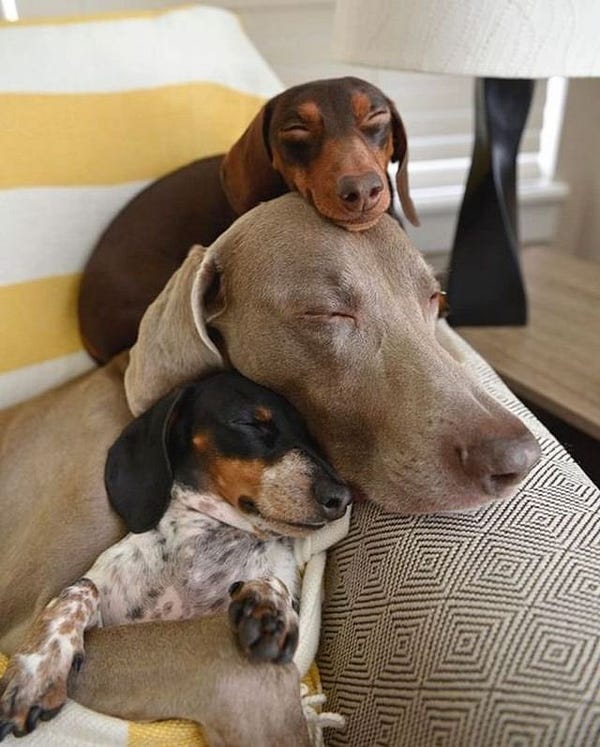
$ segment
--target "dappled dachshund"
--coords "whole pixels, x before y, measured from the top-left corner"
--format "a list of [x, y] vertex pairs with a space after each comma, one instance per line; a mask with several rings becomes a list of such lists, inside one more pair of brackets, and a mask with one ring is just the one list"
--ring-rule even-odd
[[409, 222], [419, 224], [409, 192], [407, 168], [407, 140], [404, 125], [393, 102], [374, 86], [355, 77], [315, 81], [290, 88], [267, 102], [227, 154], [201, 159], [170, 174], [150, 186], [125, 207], [101, 237], [85, 269], [79, 297], [80, 328], [86, 348], [101, 363], [134, 343], [142, 314], [182, 262], [192, 244], [210, 245], [236, 218], [258, 204], [290, 191], [297, 191], [325, 217], [349, 230], [363, 230], [375, 224], [382, 214], [391, 209], [393, 192], [386, 167], [392, 162], [398, 162], [396, 182], [401, 205]]
[[32, 731], [39, 719], [46, 719], [57, 713], [65, 701], [68, 675], [72, 667], [79, 668], [83, 659], [84, 633], [87, 628], [154, 620], [179, 620], [227, 612], [241, 648], [251, 659], [284, 663], [291, 660], [298, 641], [298, 570], [291, 538], [302, 536], [343, 515], [350, 501], [350, 492], [323, 457], [294, 408], [280, 396], [229, 370], [173, 391], [126, 427], [107, 455], [105, 482], [111, 502], [132, 533], [100, 555], [90, 570], [44, 608], [11, 661], [0, 683], [0, 737]]

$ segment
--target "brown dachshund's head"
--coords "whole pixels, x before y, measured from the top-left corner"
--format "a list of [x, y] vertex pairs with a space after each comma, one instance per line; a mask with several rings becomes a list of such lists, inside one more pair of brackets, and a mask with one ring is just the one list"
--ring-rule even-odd
[[390, 162], [398, 162], [397, 187], [404, 213], [411, 223], [418, 226], [418, 218], [409, 194], [407, 171], [407, 139], [402, 121], [393, 103], [376, 87], [360, 79], [350, 77], [311, 82], [291, 88], [267, 102], [242, 136], [225, 156], [222, 169], [223, 186], [232, 207], [240, 214], [288, 190], [297, 191], [325, 217], [348, 230], [363, 230], [373, 225], [390, 206], [393, 194], [386, 170]]

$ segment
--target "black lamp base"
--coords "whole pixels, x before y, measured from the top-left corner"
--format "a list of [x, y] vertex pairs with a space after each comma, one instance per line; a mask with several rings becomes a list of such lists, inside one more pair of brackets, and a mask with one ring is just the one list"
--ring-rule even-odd
[[533, 80], [481, 78], [476, 80], [476, 102], [475, 141], [471, 167], [459, 218], [449, 268], [448, 287], [449, 323], [455, 326], [477, 326], [524, 325], [527, 321], [527, 302], [519, 263], [516, 185], [516, 157], [533, 95], [534, 84]]

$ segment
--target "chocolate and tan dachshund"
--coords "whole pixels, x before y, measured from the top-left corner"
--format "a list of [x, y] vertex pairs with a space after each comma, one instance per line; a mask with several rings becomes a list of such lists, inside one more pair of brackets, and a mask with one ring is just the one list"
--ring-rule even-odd
[[[385, 510], [402, 514], [469, 508], [510, 498], [539, 457], [541, 448], [526, 427], [468, 374], [452, 351], [452, 337], [437, 320], [440, 290], [430, 269], [393, 217], [385, 214], [371, 229], [352, 233], [323, 218], [298, 194], [288, 194], [258, 206], [244, 215], [209, 248], [195, 247], [144, 316], [136, 345], [104, 366], [59, 388], [0, 413], [0, 618], [0, 652], [15, 652], [36, 616], [58, 592], [87, 571], [98, 556], [125, 535], [126, 529], [107, 499], [103, 476], [106, 453], [126, 425], [179, 385], [231, 366], [248, 378], [286, 397], [297, 409], [343, 480]], [[71, 684], [71, 695], [84, 704], [114, 715], [149, 719], [183, 717], [200, 721], [212, 745], [306, 745], [297, 672], [292, 665], [248, 664], [221, 618], [196, 620], [120, 626], [91, 631], [86, 643], [86, 664]]]
[[239, 216], [259, 203], [296, 190], [325, 217], [349, 230], [365, 230], [391, 209], [393, 193], [386, 167], [392, 162], [398, 162], [396, 182], [401, 205], [410, 223], [419, 223], [409, 193], [407, 169], [407, 140], [404, 125], [393, 102], [376, 87], [357, 78], [346, 78], [315, 81], [291, 88], [267, 102], [227, 154], [198, 160], [153, 183], [124, 208], [99, 240], [84, 271], [79, 300], [80, 329], [86, 348], [101, 363], [134, 343], [143, 313], [181, 263], [194, 243], [208, 246]]

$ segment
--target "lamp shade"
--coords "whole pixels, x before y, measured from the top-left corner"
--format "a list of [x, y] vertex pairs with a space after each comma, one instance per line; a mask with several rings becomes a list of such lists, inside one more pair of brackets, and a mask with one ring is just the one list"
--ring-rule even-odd
[[600, 75], [600, 0], [368, 0], [337, 0], [334, 27], [333, 55], [344, 62], [387, 68], [492, 77], [529, 78], [592, 76]]

